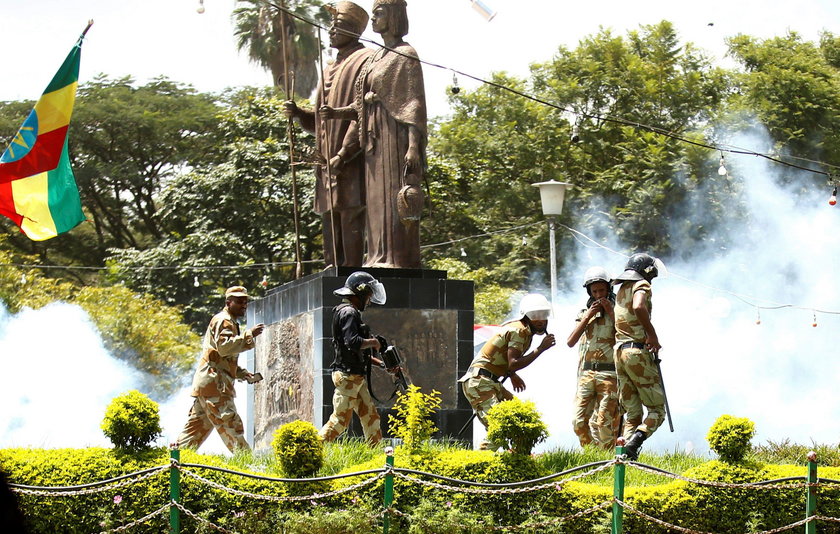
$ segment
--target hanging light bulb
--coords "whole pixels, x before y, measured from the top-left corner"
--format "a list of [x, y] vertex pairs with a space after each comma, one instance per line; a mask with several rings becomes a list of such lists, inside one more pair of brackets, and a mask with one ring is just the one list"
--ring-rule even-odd
[[20, 280], [21, 285], [25, 285], [27, 282], [27, 278], [25, 273], [23, 273]]
[[461, 257], [467, 257], [467, 254], [464, 248], [462, 246], [461, 248]]
[[836, 184], [833, 189], [832, 194], [828, 202], [830, 204], [829, 205], [833, 206], [837, 204], [837, 189]]
[[577, 143], [580, 141], [579, 126], [577, 122], [575, 122], [572, 127], [572, 129], [570, 139], [572, 143]]
[[196, 10], [198, 14], [202, 14], [205, 12], [204, 1], [205, 0], [199, 0], [199, 6]]
[[729, 173], [728, 172], [725, 166], [725, 161], [723, 153], [721, 151], [721, 157], [720, 155], [718, 174], [721, 176], [725, 176]]
[[757, 317], [755, 322], [757, 326], [761, 324], [760, 309], [761, 308], [756, 308], [757, 313]]
[[813, 313], [813, 320], [812, 327], [816, 327], [818, 326], [816, 316], [815, 310]]
[[460, 91], [460, 88], [458, 82], [457, 76], [455, 72], [453, 72], [453, 80], [452, 85], [450, 89], [450, 91], [453, 95], [457, 95]]
[[194, 287], [198, 288], [199, 286], [200, 288], [200, 284], [198, 276], [194, 276]]
[[522, 238], [522, 246], [526, 246], [527, 244], [527, 238], [528, 237], [524, 236]]
[[265, 274], [260, 283], [263, 288], [267, 288], [269, 283], [266, 275]]

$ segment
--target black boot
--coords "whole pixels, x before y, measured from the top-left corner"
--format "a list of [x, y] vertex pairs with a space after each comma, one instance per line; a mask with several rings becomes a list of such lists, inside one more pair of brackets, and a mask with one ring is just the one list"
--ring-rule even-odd
[[638, 458], [641, 447], [647, 436], [643, 431], [637, 430], [627, 441], [625, 445], [625, 454], [629, 460], [636, 461]]

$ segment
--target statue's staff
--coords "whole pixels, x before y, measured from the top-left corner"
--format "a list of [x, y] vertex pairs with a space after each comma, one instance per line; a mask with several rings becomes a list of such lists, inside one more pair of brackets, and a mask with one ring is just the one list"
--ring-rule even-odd
[[[302, 269], [300, 245], [299, 213], [296, 172], [294, 157], [295, 137], [293, 127], [293, 120], [289, 118], [287, 128], [287, 135], [292, 182], [293, 215], [295, 238], [295, 279], [302, 277]], [[287, 52], [286, 12], [285, 1], [281, 0], [281, 42], [284, 66], [284, 89], [287, 100], [294, 100], [294, 75], [289, 66], [289, 58]], [[290, 90], [290, 76], [291, 78], [291, 93]]]
[[[334, 200], [332, 188], [332, 168], [331, 161], [332, 157], [331, 150], [331, 121], [325, 119], [321, 117], [317, 110], [315, 110], [317, 120], [321, 121], [321, 127], [319, 131], [324, 139], [323, 145], [324, 151], [323, 157], [326, 159], [326, 182], [329, 199], [328, 203], [330, 226], [331, 243], [333, 255], [333, 263], [336, 268], [338, 263], [334, 214]], [[318, 43], [320, 79], [318, 88], [320, 104], [326, 106], [325, 77], [323, 65], [323, 55], [322, 30], [318, 25]], [[315, 141], [320, 149], [322, 145], [321, 139]]]

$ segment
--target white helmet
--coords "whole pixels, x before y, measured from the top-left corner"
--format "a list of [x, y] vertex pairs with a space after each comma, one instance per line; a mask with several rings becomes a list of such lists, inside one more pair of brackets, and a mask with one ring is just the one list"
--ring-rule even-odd
[[588, 289], [588, 286], [593, 283], [601, 281], [605, 282], [609, 285], [612, 281], [611, 277], [604, 267], [596, 266], [590, 268], [585, 272], [584, 277], [583, 287]]
[[521, 316], [527, 316], [529, 319], [537, 321], [546, 320], [550, 317], [552, 309], [551, 305], [544, 295], [537, 293], [531, 293], [525, 295], [520, 302], [519, 308]]

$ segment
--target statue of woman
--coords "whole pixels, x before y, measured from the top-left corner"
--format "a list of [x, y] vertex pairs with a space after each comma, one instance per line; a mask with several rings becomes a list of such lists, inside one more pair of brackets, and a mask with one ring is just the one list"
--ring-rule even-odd
[[365, 266], [407, 268], [420, 268], [419, 225], [419, 208], [422, 204], [422, 192], [419, 187], [425, 168], [425, 154], [427, 135], [427, 122], [424, 85], [421, 66], [416, 50], [403, 40], [409, 28], [405, 0], [374, 0], [371, 22], [372, 31], [380, 34], [385, 46], [370, 56], [357, 80], [356, 99], [353, 105], [343, 108], [322, 107], [320, 113], [326, 119], [358, 120], [360, 141], [365, 155], [367, 250]]

